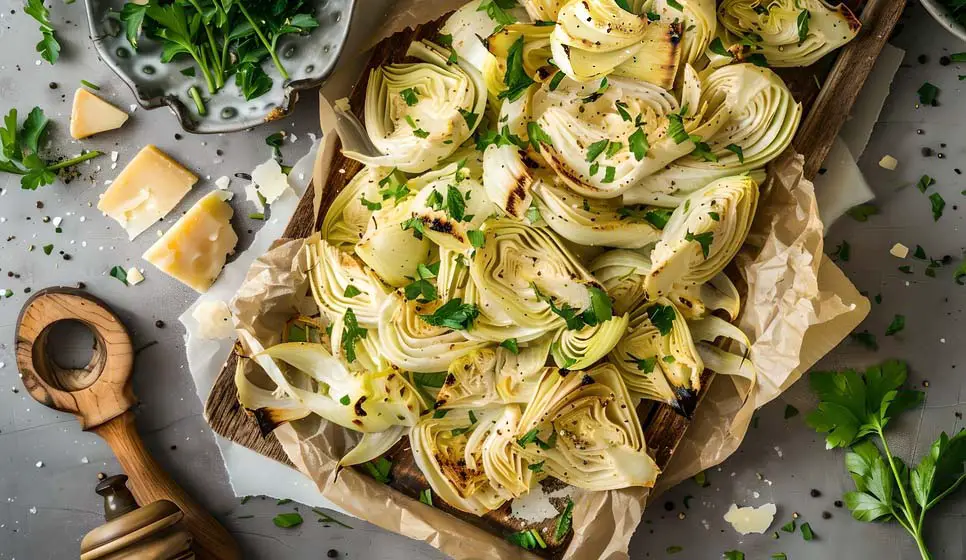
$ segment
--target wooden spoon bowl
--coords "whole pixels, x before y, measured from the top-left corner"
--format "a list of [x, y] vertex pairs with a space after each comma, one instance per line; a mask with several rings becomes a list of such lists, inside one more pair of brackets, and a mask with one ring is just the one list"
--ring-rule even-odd
[[[58, 287], [41, 290], [28, 300], [19, 317], [16, 332], [16, 359], [26, 389], [33, 398], [45, 406], [76, 415], [83, 429], [98, 434], [107, 441], [129, 479], [132, 492], [139, 503], [144, 506], [163, 499], [171, 501], [184, 512], [184, 524], [194, 536], [198, 558], [233, 560], [241, 557], [237, 546], [228, 532], [167, 475], [148, 452], [136, 430], [132, 409], [137, 403], [131, 381], [134, 353], [130, 337], [121, 321], [106, 304], [81, 290]], [[87, 327], [94, 336], [93, 356], [84, 368], [65, 368], [56, 363], [51, 352], [60, 342], [52, 334], [54, 325], [66, 321], [76, 321]]]

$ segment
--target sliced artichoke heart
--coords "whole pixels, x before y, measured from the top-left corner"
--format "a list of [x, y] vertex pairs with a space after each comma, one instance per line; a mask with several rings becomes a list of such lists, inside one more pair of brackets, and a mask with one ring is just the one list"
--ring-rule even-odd
[[561, 7], [550, 41], [554, 63], [571, 78], [583, 82], [599, 79], [613, 72], [667, 88], [672, 85], [680, 57], [680, 25], [667, 20], [651, 22], [646, 15], [629, 12], [612, 0], [571, 0]]
[[582, 370], [588, 368], [608, 354], [617, 344], [627, 329], [629, 316], [625, 314], [594, 325], [588, 325], [576, 330], [561, 329], [556, 337], [551, 348], [554, 360], [559, 368], [571, 370]]
[[645, 288], [651, 300], [669, 294], [675, 285], [699, 285], [711, 280], [727, 266], [744, 242], [750, 229], [758, 203], [758, 186], [752, 178], [747, 176], [735, 176], [717, 180], [687, 197], [684, 203], [674, 211], [650, 257], [653, 265], [645, 280]]
[[449, 366], [443, 386], [439, 391], [435, 405], [436, 408], [463, 408], [480, 409], [492, 404], [498, 403], [501, 399], [496, 390], [496, 377], [497, 351], [493, 348], [480, 348], [454, 360]]
[[508, 440], [507, 435], [518, 422], [520, 414], [518, 407], [512, 405], [479, 412], [467, 411], [452, 411], [440, 418], [430, 415], [425, 415], [409, 433], [414, 460], [436, 494], [448, 504], [466, 512], [481, 515], [498, 508], [508, 500], [529, 490], [534, 480], [532, 473]]
[[492, 219], [484, 224], [485, 243], [483, 247], [476, 250], [471, 260], [470, 271], [474, 286], [483, 300], [496, 307], [517, 324], [525, 327], [546, 331], [563, 326], [565, 320], [553, 312], [548, 300], [554, 301], [560, 309], [565, 305], [578, 310], [587, 309], [590, 305], [589, 288], [599, 284], [550, 230], [533, 227], [506, 219]]
[[636, 203], [651, 203], [666, 196], [672, 197], [677, 204], [688, 194], [716, 179], [751, 171], [759, 181], [764, 179], [764, 166], [777, 157], [790, 145], [801, 120], [802, 108], [779, 76], [769, 69], [749, 64], [737, 64], [709, 71], [703, 77], [701, 103], [706, 113], [705, 121], [693, 132], [704, 144], [705, 150], [675, 161], [665, 169], [646, 178], [642, 182], [625, 193], [625, 200]]
[[303, 253], [313, 296], [321, 311], [325, 313], [330, 321], [345, 314], [347, 309], [351, 307], [360, 325], [371, 328], [376, 326], [382, 301], [389, 291], [376, 274], [353, 254], [343, 251], [314, 235], [307, 239], [303, 248]]
[[403, 229], [412, 217], [413, 198], [409, 197], [395, 205], [374, 212], [364, 235], [355, 248], [356, 254], [388, 284], [397, 287], [407, 285], [416, 274], [417, 267], [420, 263], [433, 262], [432, 256], [435, 249], [427, 237], [411, 229], [407, 231]]
[[594, 491], [624, 488], [634, 486], [652, 487], [660, 470], [647, 453], [646, 445], [636, 411], [617, 370], [608, 363], [585, 372], [568, 372], [550, 369], [545, 373], [533, 398], [520, 420], [516, 435], [520, 453], [530, 462], [543, 462], [544, 472], [576, 487]]
[[419, 315], [430, 315], [444, 303], [439, 300], [422, 304], [417, 300], [407, 300], [398, 290], [385, 300], [380, 314], [378, 334], [379, 350], [391, 363], [404, 370], [416, 372], [434, 372], [445, 371], [454, 360], [482, 347], [485, 343], [469, 340], [459, 331], [444, 327], [431, 325]]
[[[603, 86], [596, 83], [583, 85], [565, 78], [553, 92], [546, 85], [534, 94], [534, 117], [550, 139], [540, 143], [541, 153], [549, 166], [576, 192], [591, 198], [614, 198], [649, 175], [655, 173], [674, 160], [691, 152], [695, 146], [686, 134], [673, 138], [669, 137], [670, 119], [678, 119], [679, 106], [677, 100], [664, 89], [642, 82], [613, 77]], [[691, 116], [680, 119], [685, 131], [697, 121]]]
[[519, 347], [517, 354], [504, 347], [497, 348], [496, 359], [497, 391], [504, 402], [525, 404], [530, 402], [544, 373], [554, 334], [549, 332], [543, 336]]
[[382, 167], [366, 167], [357, 173], [334, 199], [324, 217], [320, 230], [323, 239], [338, 247], [353, 246], [361, 239], [367, 228], [374, 210], [366, 206], [390, 207], [394, 204], [395, 198], [383, 199], [379, 182], [388, 176], [393, 169]]
[[653, 302], [644, 302], [630, 312], [628, 333], [618, 343], [609, 357], [610, 362], [617, 368], [632, 395], [641, 398], [667, 403], [687, 417], [693, 412], [701, 386], [701, 375], [705, 367], [684, 317], [668, 298], [659, 298]]
[[821, 0], [772, 0], [768, 2], [757, 0], [723, 0], [718, 7], [718, 18], [726, 30], [724, 46], [743, 59], [754, 55], [762, 56], [770, 67], [797, 67], [810, 66], [830, 52], [846, 44], [856, 37], [862, 24], [845, 4], [831, 5]]
[[645, 220], [628, 213], [621, 213], [623, 207], [618, 199], [600, 199], [586, 198], [570, 191], [565, 187], [557, 187], [546, 181], [538, 181], [533, 188], [537, 205], [541, 215], [550, 227], [563, 238], [581, 245], [629, 248], [640, 248], [655, 243], [660, 239], [661, 231]]
[[[385, 155], [374, 156], [348, 151], [344, 155], [368, 165], [395, 167], [409, 173], [420, 173], [436, 165], [455, 151], [474, 131], [486, 106], [487, 98], [482, 76], [465, 61], [448, 64], [450, 52], [426, 40], [412, 42], [406, 55], [421, 62], [389, 64], [371, 70], [367, 91], [365, 110], [365, 127], [375, 147]], [[476, 115], [476, 119], [466, 119], [469, 114]]]

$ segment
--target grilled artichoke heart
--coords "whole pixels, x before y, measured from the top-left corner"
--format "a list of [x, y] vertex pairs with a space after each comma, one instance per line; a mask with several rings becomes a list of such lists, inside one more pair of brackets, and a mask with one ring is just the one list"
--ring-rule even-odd
[[758, 186], [750, 176], [736, 176], [717, 180], [687, 197], [684, 203], [674, 211], [651, 255], [652, 268], [644, 280], [644, 286], [650, 300], [669, 294], [675, 286], [695, 286], [707, 282], [720, 273], [740, 249], [750, 229], [758, 203]]
[[420, 62], [391, 64], [376, 68], [371, 71], [366, 93], [365, 126], [372, 142], [384, 155], [372, 156], [357, 152], [345, 152], [346, 156], [369, 165], [395, 167], [407, 173], [422, 173], [451, 155], [473, 132], [481, 119], [467, 119], [464, 115], [482, 115], [486, 107], [487, 96], [484, 83], [478, 71], [465, 61], [448, 64], [449, 51], [428, 41], [413, 41], [406, 55], [415, 58]]
[[534, 396], [520, 420], [516, 435], [516, 444], [521, 455], [530, 463], [543, 462], [543, 472], [574, 486], [589, 490], [608, 490], [635, 486], [652, 487], [659, 472], [658, 467], [648, 454], [637, 414], [619, 373], [613, 365], [605, 364], [584, 372], [550, 369], [545, 372]]
[[831, 5], [821, 0], [723, 0], [718, 6], [718, 16], [723, 28], [722, 43], [729, 54], [712, 53], [712, 64], [730, 63], [732, 59], [747, 60], [753, 57], [762, 57], [761, 62], [773, 67], [799, 67], [813, 64], [830, 52], [846, 44], [856, 37], [862, 24], [845, 4]]

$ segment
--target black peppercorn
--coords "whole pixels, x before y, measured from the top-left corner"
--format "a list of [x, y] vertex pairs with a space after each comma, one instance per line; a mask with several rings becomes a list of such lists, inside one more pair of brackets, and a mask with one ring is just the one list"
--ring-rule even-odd
[[830, 512], [824, 511], [823, 511], [821, 515], [822, 515], [822, 518], [827, 520], [832, 518], [832, 514]]
[[810, 492], [811, 497], [816, 498], [821, 496], [821, 492], [820, 491], [816, 489], [812, 489]]
[[833, 503], [836, 508], [840, 508], [843, 507], [843, 503], [841, 500], [837, 500]]
[[329, 549], [326, 554], [328, 558], [334, 558], [338, 557], [339, 554], [337, 550], [333, 549]]
[[675, 504], [671, 501], [666, 501], [664, 505], [664, 509], [667, 511], [673, 511], [675, 508]]
[[933, 151], [931, 148], [927, 147], [922, 147], [921, 152], [922, 156], [926, 157], [930, 157], [933, 155]]
[[158, 328], [160, 329], [165, 327], [165, 323], [161, 320], [157, 320], [155, 323], [156, 328]]
[[940, 57], [939, 61], [940, 65], [944, 66], [948, 66], [950, 64], [951, 60], [949, 56], [943, 56]]

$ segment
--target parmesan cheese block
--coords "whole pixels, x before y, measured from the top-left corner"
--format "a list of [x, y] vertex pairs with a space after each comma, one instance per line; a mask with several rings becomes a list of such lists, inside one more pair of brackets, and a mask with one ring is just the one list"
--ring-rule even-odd
[[197, 176], [187, 170], [152, 144], [143, 148], [118, 176], [104, 194], [98, 204], [98, 209], [119, 223], [127, 232], [131, 241], [169, 213], [181, 200], [198, 180]]
[[127, 113], [117, 108], [85, 89], [79, 88], [75, 92], [70, 123], [70, 134], [75, 139], [81, 139], [102, 132], [116, 129], [121, 127], [129, 117]]
[[233, 252], [238, 239], [230, 223], [233, 213], [231, 206], [226, 202], [227, 192], [215, 191], [208, 194], [197, 203], [167, 232], [150, 248], [142, 257], [162, 271], [201, 293], [205, 293], [219, 276], [229, 254]]

